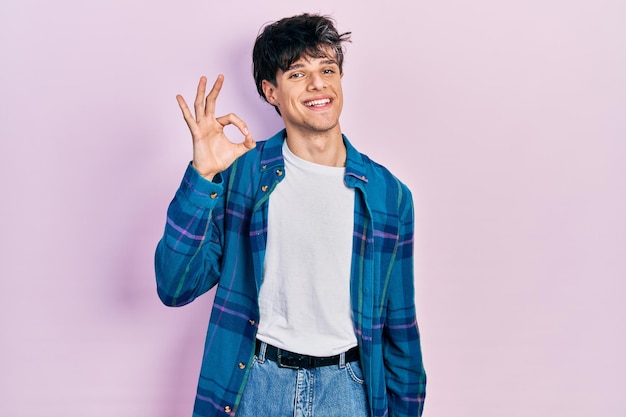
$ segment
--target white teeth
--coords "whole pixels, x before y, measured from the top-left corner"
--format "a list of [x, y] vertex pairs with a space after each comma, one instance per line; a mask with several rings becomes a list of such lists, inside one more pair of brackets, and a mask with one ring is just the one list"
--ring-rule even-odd
[[309, 107], [316, 106], [321, 106], [330, 103], [330, 99], [323, 99], [319, 100], [315, 100], [311, 101], [305, 103], [305, 105]]

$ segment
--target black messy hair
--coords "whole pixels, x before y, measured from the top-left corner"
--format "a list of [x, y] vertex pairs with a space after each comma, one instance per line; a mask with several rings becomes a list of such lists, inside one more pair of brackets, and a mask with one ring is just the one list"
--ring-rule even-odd
[[[262, 81], [267, 80], [276, 86], [276, 77], [278, 70], [286, 71], [292, 64], [304, 56], [309, 56], [315, 58], [321, 58], [327, 55], [327, 47], [333, 51], [341, 73], [343, 64], [344, 54], [342, 43], [350, 40], [350, 32], [339, 34], [331, 17], [306, 13], [299, 15], [282, 19], [264, 27], [255, 42], [252, 55], [253, 61], [253, 74], [259, 95], [267, 102], [262, 86]], [[275, 105], [276, 110], [281, 113]]]

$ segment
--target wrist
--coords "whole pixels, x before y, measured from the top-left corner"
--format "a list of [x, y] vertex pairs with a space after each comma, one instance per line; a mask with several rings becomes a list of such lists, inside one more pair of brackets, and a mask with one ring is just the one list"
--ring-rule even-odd
[[198, 168], [193, 161], [192, 161], [191, 165], [196, 171], [199, 175], [209, 181], [212, 181], [214, 177], [219, 173], [217, 172], [208, 171], [210, 172], [204, 172], [199, 169]]

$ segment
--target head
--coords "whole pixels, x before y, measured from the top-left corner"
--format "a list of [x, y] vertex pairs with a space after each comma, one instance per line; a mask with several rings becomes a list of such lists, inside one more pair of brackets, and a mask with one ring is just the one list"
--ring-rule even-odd
[[[267, 102], [263, 87], [263, 79], [277, 86], [277, 71], [285, 71], [291, 67], [293, 63], [304, 57], [317, 58], [324, 58], [331, 54], [335, 55], [330, 57], [337, 61], [340, 70], [342, 73], [344, 54], [342, 43], [350, 40], [350, 32], [339, 34], [334, 25], [333, 21], [328, 17], [310, 14], [304, 14], [282, 19], [266, 26], [256, 40], [253, 50], [253, 73], [258, 93]], [[280, 114], [278, 107], [274, 106], [276, 110]]]

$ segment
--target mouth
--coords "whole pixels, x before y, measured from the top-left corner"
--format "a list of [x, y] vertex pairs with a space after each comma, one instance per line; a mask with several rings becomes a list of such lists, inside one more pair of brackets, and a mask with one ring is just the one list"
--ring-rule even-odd
[[324, 99], [317, 99], [304, 102], [304, 105], [307, 107], [314, 108], [323, 107], [328, 105], [332, 102], [330, 98], [326, 98]]

